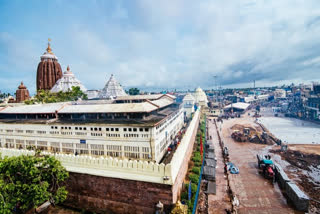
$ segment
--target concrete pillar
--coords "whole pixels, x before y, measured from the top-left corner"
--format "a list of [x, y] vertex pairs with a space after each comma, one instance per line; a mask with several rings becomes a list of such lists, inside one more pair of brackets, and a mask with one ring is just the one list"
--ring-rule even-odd
[[91, 155], [91, 145], [89, 144], [87, 144], [88, 146], [89, 155]]

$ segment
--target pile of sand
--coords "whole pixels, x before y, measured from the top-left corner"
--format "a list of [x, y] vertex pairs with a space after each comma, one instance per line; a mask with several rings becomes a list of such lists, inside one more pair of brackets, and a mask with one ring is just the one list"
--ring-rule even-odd
[[236, 124], [232, 126], [231, 129], [234, 130], [239, 130], [241, 131], [245, 128], [249, 128], [250, 130], [250, 132], [261, 132], [261, 128], [259, 127], [252, 127], [252, 125], [248, 124]]

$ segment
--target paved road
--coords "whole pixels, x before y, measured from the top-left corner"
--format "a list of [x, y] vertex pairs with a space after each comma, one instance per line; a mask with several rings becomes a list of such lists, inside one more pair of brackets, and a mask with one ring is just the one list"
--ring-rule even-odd
[[[256, 154], [264, 149], [267, 145], [262, 145], [250, 143], [244, 143], [234, 142], [230, 136], [231, 134], [230, 127], [237, 123], [244, 124], [253, 124], [253, 119], [245, 117], [247, 118], [238, 118], [224, 121], [222, 125], [222, 132], [221, 136], [224, 143], [229, 148], [230, 160], [240, 169], [240, 174], [229, 176], [231, 189], [234, 191], [240, 202], [238, 209], [238, 213], [242, 214], [274, 214], [279, 213], [283, 214], [290, 213], [301, 213], [296, 211], [287, 204], [286, 200], [278, 188], [277, 184], [273, 185], [272, 182], [265, 179], [258, 173], [257, 167]], [[215, 212], [214, 206], [220, 207], [221, 202], [225, 201], [224, 198], [219, 195], [213, 197], [209, 195], [208, 200], [209, 213], [222, 213], [220, 212]], [[217, 172], [216, 177], [217, 180], [223, 180], [222, 176], [224, 176], [222, 168], [222, 173]], [[217, 148], [216, 155], [221, 154], [221, 150]], [[218, 189], [223, 188], [224, 184], [222, 182], [221, 187], [217, 186]], [[221, 164], [217, 170], [222, 167]], [[213, 127], [209, 128], [213, 130]]]
[[212, 194], [208, 194], [208, 213], [221, 214], [226, 214], [225, 209], [231, 209], [231, 206], [230, 199], [227, 193], [227, 179], [225, 175], [224, 174], [224, 165], [221, 148], [220, 147], [218, 141], [218, 137], [217, 137], [215, 125], [211, 122], [210, 121], [206, 124], [208, 124], [208, 130], [209, 136], [212, 136], [213, 144], [214, 142], [215, 154], [217, 159], [216, 176], [216, 195]]

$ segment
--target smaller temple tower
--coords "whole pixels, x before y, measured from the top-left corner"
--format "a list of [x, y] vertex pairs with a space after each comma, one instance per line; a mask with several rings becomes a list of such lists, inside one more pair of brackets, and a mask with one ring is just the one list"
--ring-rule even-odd
[[66, 92], [70, 90], [71, 91], [73, 86], [79, 86], [81, 91], [86, 92], [87, 90], [82, 84], [75, 76], [70, 70], [70, 68], [68, 65], [67, 69], [68, 70], [64, 72], [62, 78], [60, 78], [52, 88], [50, 91], [53, 93], [58, 93], [59, 91]]
[[124, 96], [128, 96], [127, 95], [124, 90], [121, 86], [117, 81], [113, 75], [113, 73], [110, 78], [103, 89], [102, 89], [98, 95], [99, 98], [102, 99], [112, 99], [116, 97]]
[[17, 103], [22, 102], [30, 98], [28, 89], [27, 88], [23, 83], [22, 81], [21, 83], [16, 91], [16, 101]]

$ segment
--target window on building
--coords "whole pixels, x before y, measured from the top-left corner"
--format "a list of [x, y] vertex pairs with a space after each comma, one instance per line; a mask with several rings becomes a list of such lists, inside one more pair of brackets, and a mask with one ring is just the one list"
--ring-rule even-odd
[[143, 130], [143, 128], [139, 128], [139, 131], [142, 132]]
[[24, 140], [18, 140], [17, 138], [16, 143], [16, 148], [19, 149], [25, 149]]
[[88, 144], [76, 144], [76, 152], [79, 154], [89, 154]]
[[136, 132], [137, 130], [137, 128], [133, 128], [133, 131]]
[[71, 143], [61, 143], [62, 151], [64, 153], [70, 154], [74, 154], [73, 144]]
[[124, 130], [126, 133], [127, 129], [128, 128], [123, 128], [123, 132]]
[[60, 143], [58, 142], [50, 142], [51, 151], [54, 152], [60, 152]]
[[91, 149], [91, 154], [93, 155], [97, 155], [99, 156], [104, 155], [104, 146], [99, 144], [92, 144], [90, 145]]
[[145, 131], [148, 132], [149, 130], [149, 128], [145, 128]]
[[132, 130], [132, 128], [128, 128], [128, 131], [131, 132]]
[[115, 128], [115, 131], [119, 131], [119, 128]]

